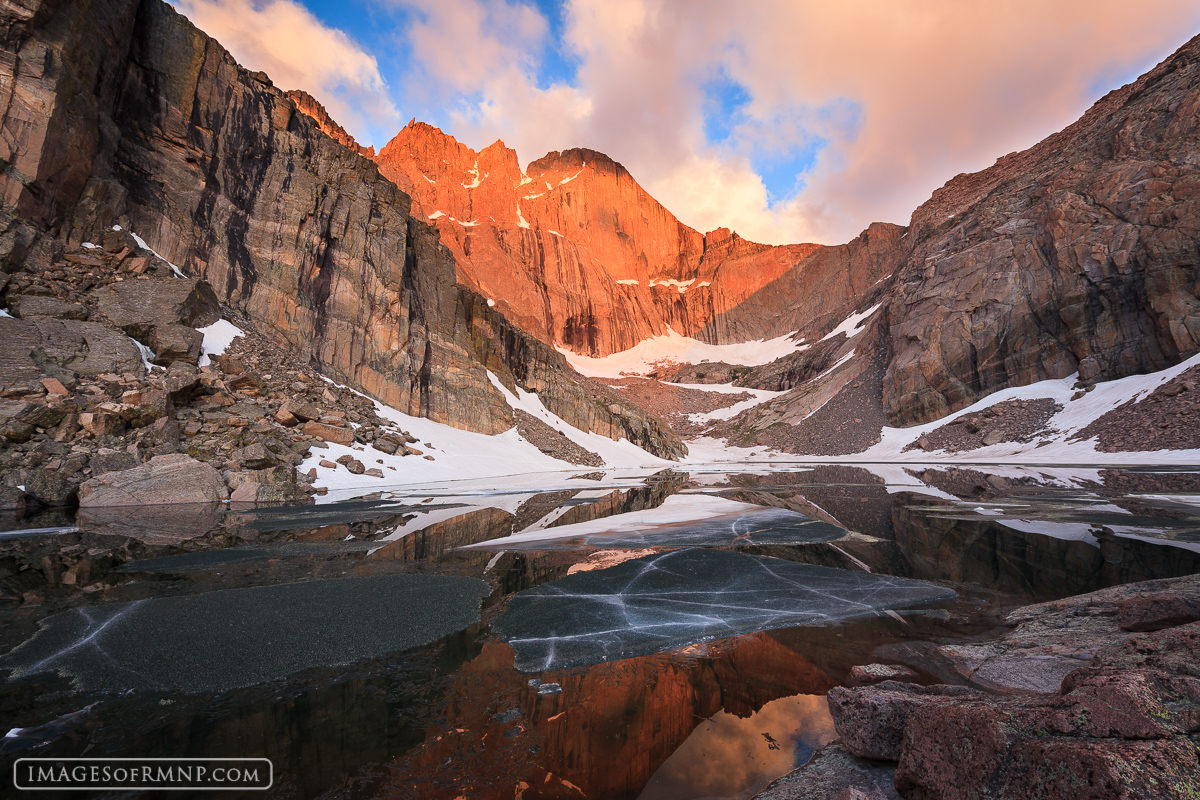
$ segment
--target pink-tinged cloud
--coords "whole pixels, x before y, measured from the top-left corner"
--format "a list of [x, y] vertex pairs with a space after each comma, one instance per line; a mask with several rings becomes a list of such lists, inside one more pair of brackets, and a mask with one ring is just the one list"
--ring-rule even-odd
[[176, 7], [198, 27], [218, 40], [246, 68], [264, 72], [282, 89], [303, 89], [318, 99], [335, 119], [361, 141], [370, 142], [369, 128], [381, 125], [399, 127], [400, 117], [375, 59], [342, 31], [324, 25], [305, 7], [294, 0], [174, 0]]
[[[1200, 6], [1192, 0], [1128, 3], [1115, 0], [1016, 1], [966, 4], [957, 0], [765, 0], [733, 6], [714, 0], [569, 0], [565, 41], [581, 61], [574, 82], [542, 89], [537, 87], [527, 42], [489, 25], [424, 27], [420, 34], [446, 36], [450, 46], [424, 41], [415, 53], [458, 51], [486, 54], [474, 69], [456, 70], [448, 81], [482, 94], [483, 100], [456, 108], [454, 135], [478, 148], [500, 137], [528, 161], [551, 149], [584, 146], [602, 150], [626, 165], [638, 180], [684, 221], [702, 230], [724, 225], [760, 241], [846, 241], [875, 219], [905, 223], [914, 207], [954, 174], [984, 168], [1001, 155], [1028, 146], [1077, 118], [1102, 88], [1154, 64], [1192, 35], [1200, 21]], [[827, 143], [797, 194], [772, 205], [749, 156], [757, 149], [801, 149], [818, 138]], [[730, 139], [716, 144], [704, 139], [703, 86], [721, 71], [744, 86], [751, 99]], [[518, 7], [499, 1], [455, 0], [448, 5], [473, 7], [475, 15], [514, 15]]]

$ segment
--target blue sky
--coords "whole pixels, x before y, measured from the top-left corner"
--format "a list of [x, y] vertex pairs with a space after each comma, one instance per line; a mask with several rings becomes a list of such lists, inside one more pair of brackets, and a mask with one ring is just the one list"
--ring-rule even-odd
[[1200, 28], [1200, 4], [1193, 0], [1057, 0], [1013, 0], [999, 5], [952, 0], [764, 0], [736, 6], [709, 0], [180, 0], [176, 6], [224, 44], [245, 66], [264, 70], [283, 88], [305, 88], [362, 142], [382, 146], [412, 117], [432, 123], [477, 150], [500, 138], [526, 163], [552, 150], [581, 146], [600, 150], [622, 162], [651, 193], [685, 222], [703, 231], [723, 225], [759, 241], [846, 241], [875, 220], [905, 223], [914, 208], [954, 174], [986, 168], [999, 156], [1029, 146], [1077, 118], [1096, 99], [1157, 63]]

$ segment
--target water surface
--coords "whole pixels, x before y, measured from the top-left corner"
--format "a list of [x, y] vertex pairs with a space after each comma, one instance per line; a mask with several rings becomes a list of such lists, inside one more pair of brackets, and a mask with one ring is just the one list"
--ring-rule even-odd
[[169, 508], [31, 515], [0, 520], [0, 714], [12, 730], [0, 743], [0, 770], [22, 756], [266, 756], [275, 762], [275, 797], [746, 798], [802, 762], [834, 735], [823, 695], [862, 663], [904, 663], [928, 682], [964, 680], [929, 655], [932, 644], [966, 643], [997, 634], [1004, 613], [1015, 607], [1121, 583], [1200, 572], [1200, 470], [839, 465], [756, 468], [518, 476], [505, 484], [453, 482], [388, 490], [319, 506], [257, 509]]

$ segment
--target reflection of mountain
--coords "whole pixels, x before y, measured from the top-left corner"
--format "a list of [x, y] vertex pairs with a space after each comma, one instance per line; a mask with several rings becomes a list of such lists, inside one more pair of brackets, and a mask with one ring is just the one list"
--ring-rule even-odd
[[822, 694], [834, 685], [825, 674], [768, 636], [757, 635], [738, 638], [735, 648], [710, 652], [703, 645], [670, 657], [644, 657], [596, 666], [584, 672], [542, 674], [542, 681], [559, 683], [562, 694], [541, 694], [512, 668], [513, 650], [502, 644], [486, 644], [481, 655], [454, 673], [443, 710], [454, 728], [429, 730], [425, 744], [393, 766], [394, 779], [379, 793], [391, 797], [452, 800], [458, 797], [509, 799], [524, 786], [524, 798], [635, 798], [663, 762], [687, 739], [696, 725], [722, 709], [746, 717], [773, 699], [796, 694]]
[[[1102, 533], [1096, 537], [1099, 546], [1082, 540], [1057, 538], [1051, 535], [1020, 531], [983, 517], [977, 520], [948, 518], [908, 506], [902, 494], [894, 509], [896, 543], [907, 560], [913, 577], [971, 583], [1035, 600], [1049, 599], [1087, 592], [1120, 583], [1191, 574], [1200, 571], [1200, 555], [1194, 551]], [[1049, 532], [1057, 523], [1049, 521], [1042, 523]]]

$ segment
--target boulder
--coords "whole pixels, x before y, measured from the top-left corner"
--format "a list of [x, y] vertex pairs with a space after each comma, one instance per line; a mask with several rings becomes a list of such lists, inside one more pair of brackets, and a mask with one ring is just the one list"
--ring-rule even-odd
[[874, 687], [857, 689], [836, 687], [828, 692], [827, 700], [838, 734], [847, 750], [858, 757], [894, 761], [900, 759], [905, 730], [910, 718], [917, 710], [927, 706], [938, 708], [963, 698], [982, 697], [980, 693], [965, 687], [938, 685], [928, 687], [886, 680]]
[[282, 407], [289, 414], [299, 421], [304, 422], [319, 420], [322, 415], [320, 411], [310, 404], [301, 402], [290, 401]]
[[305, 422], [301, 430], [304, 434], [318, 438], [326, 441], [348, 446], [354, 442], [354, 433], [352, 429], [337, 427], [313, 421]]
[[1119, 624], [1122, 630], [1134, 632], [1150, 632], [1193, 622], [1200, 621], [1200, 608], [1195, 602], [1177, 595], [1151, 595], [1133, 598], [1118, 603]]
[[153, 505], [187, 503], [209, 503], [223, 501], [229, 496], [225, 483], [214, 468], [184, 454], [158, 455], [146, 463], [130, 469], [98, 476], [84, 483], [79, 490], [79, 503], [81, 508], [134, 505]]
[[870, 664], [851, 667], [851, 680], [855, 685], [862, 686], [878, 683], [885, 681], [916, 682], [919, 678], [918, 674], [910, 668], [902, 665], [884, 664]]
[[207, 281], [195, 278], [155, 278], [147, 280], [128, 280], [93, 290], [92, 296], [100, 313], [116, 327], [143, 342], [150, 337], [152, 329], [159, 326], [180, 325], [196, 328], [211, 325], [221, 318], [220, 303]]
[[84, 306], [63, 301], [56, 298], [32, 295], [20, 295], [7, 298], [9, 306], [15, 316], [24, 319], [29, 319], [41, 317], [76, 320], [88, 320], [89, 312]]
[[95, 376], [105, 373], [131, 373], [139, 377], [145, 374], [141, 353], [127, 336], [97, 323], [45, 318], [26, 320], [0, 317], [0, 340], [6, 343], [0, 350], [0, 393], [22, 391], [28, 394], [44, 394], [46, 389], [40, 383], [44, 377], [57, 378], [70, 385], [76, 375]]
[[84, 477], [82, 471], [88, 464], [87, 455], [78, 455], [64, 460], [56, 459], [45, 466], [35, 471], [33, 476], [26, 488], [26, 493], [43, 505], [52, 507], [74, 506], [77, 494]]
[[151, 330], [145, 343], [155, 354], [154, 363], [163, 366], [167, 366], [176, 361], [182, 361], [194, 365], [199, 359], [204, 336], [194, 328], [176, 324], [155, 325]]
[[200, 384], [199, 375], [194, 365], [181, 361], [174, 361], [168, 367], [166, 376], [159, 379], [161, 388], [168, 394], [174, 404], [180, 405], [185, 404], [192, 396]]
[[269, 450], [262, 443], [255, 443], [235, 451], [231, 459], [238, 461], [245, 468], [251, 470], [260, 470], [279, 465], [279, 458]]
[[138, 465], [139, 461], [135, 455], [125, 450], [116, 450], [109, 448], [101, 448], [91, 455], [89, 464], [95, 477], [108, 473], [130, 469]]

